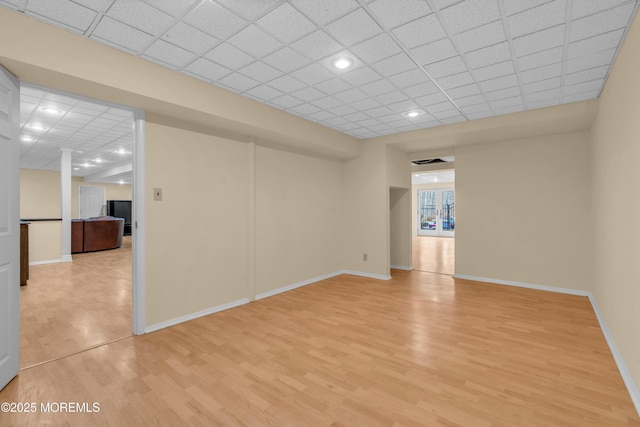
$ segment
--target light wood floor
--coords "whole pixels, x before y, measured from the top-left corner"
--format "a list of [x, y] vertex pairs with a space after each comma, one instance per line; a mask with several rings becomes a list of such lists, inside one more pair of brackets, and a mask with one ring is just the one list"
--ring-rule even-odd
[[414, 270], [438, 273], [452, 275], [454, 274], [455, 246], [455, 238], [449, 237], [414, 236], [412, 239], [412, 261]]
[[131, 237], [126, 236], [123, 241], [123, 245], [120, 249], [73, 255], [74, 262], [31, 266], [29, 284], [21, 288], [21, 348], [20, 364], [22, 368], [63, 356], [67, 356], [103, 343], [132, 335], [131, 302], [131, 284], [132, 269]]
[[610, 353], [588, 299], [583, 297], [459, 280], [441, 274], [395, 270], [390, 282], [344, 275], [146, 335], [133, 337], [25, 370], [0, 393], [0, 402], [98, 402], [100, 413], [62, 413], [0, 414], [0, 425], [145, 426], [503, 426], [640, 426], [640, 421]]

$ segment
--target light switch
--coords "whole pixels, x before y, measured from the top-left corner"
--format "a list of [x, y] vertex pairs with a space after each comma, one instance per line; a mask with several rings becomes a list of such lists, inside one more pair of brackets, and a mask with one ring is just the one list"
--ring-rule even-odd
[[154, 200], [157, 201], [162, 201], [162, 189], [160, 188], [155, 188], [153, 189], [154, 195]]

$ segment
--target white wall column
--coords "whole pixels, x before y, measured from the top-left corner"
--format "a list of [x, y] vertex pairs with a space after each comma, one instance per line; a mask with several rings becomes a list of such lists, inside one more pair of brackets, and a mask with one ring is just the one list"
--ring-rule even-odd
[[62, 251], [61, 262], [68, 262], [72, 261], [71, 250], [71, 209], [72, 201], [71, 197], [72, 183], [72, 150], [63, 148], [61, 152], [60, 174], [61, 178], [61, 206], [62, 228]]

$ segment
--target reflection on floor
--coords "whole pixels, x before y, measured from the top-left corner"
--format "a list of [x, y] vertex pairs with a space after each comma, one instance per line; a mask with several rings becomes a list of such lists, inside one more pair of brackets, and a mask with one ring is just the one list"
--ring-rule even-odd
[[442, 237], [418, 236], [412, 238], [413, 250], [412, 261], [414, 270], [424, 271], [450, 275], [454, 275], [454, 251], [455, 239], [451, 237]]
[[118, 249], [73, 255], [73, 262], [31, 266], [29, 284], [21, 288], [21, 331], [20, 338], [21, 368], [79, 352], [95, 346], [131, 335], [132, 324], [131, 313], [131, 288], [132, 264], [131, 237], [126, 236], [123, 241], [123, 246]]

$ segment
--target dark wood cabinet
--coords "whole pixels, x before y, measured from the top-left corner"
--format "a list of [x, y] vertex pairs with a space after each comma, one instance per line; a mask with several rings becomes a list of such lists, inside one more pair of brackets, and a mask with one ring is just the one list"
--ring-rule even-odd
[[25, 286], [29, 277], [29, 223], [21, 222], [20, 227], [20, 285]]

